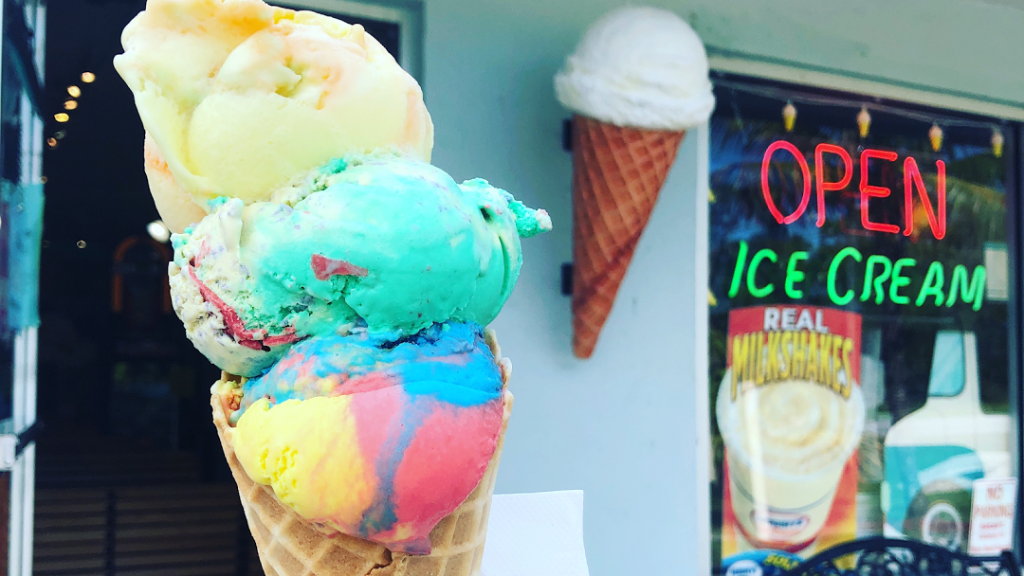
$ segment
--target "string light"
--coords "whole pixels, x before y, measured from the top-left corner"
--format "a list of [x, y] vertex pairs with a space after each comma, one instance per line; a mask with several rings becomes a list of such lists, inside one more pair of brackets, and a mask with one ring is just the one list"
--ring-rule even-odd
[[52, 149], [53, 149], [57, 148], [58, 144], [57, 138], [51, 137], [47, 139], [47, 145]]
[[79, 249], [83, 249], [86, 248], [87, 244], [84, 240], [78, 240], [76, 244]]
[[933, 123], [931, 128], [928, 133], [933, 151], [937, 152], [941, 149], [943, 140], [943, 132], [937, 123]]
[[66, 113], [61, 112], [63, 113], [58, 113], [54, 115], [54, 119], [58, 122], [60, 123], [64, 123], [68, 121], [70, 116]]
[[787, 102], [782, 111], [782, 115], [786, 132], [792, 132], [794, 128], [797, 115], [797, 110], [790, 100]]
[[65, 110], [74, 110], [78, 107], [78, 103], [77, 101], [73, 99], [69, 99], [64, 102], [64, 106]]
[[83, 83], [92, 83], [95, 79], [95, 75], [91, 72], [86, 71], [81, 74], [81, 79]]
[[70, 85], [67, 89], [68, 94], [74, 98], [78, 98], [81, 94], [81, 91], [79, 87], [75, 85]]
[[862, 139], [867, 137], [870, 129], [871, 117], [865, 106], [862, 106], [861, 109], [856, 118], [859, 130], [859, 134]]
[[[1005, 148], [1005, 139], [1000, 127], [993, 126], [991, 122], [984, 122], [951, 116], [937, 116], [933, 113], [918, 111], [885, 104], [880, 102], [856, 103], [840, 97], [799, 92], [787, 89], [764, 86], [755, 86], [722, 78], [715, 81], [715, 87], [753, 95], [786, 103], [781, 111], [787, 132], [792, 131], [795, 126], [797, 111], [794, 102], [816, 106], [830, 106], [844, 108], [861, 109], [857, 115], [857, 124], [863, 139], [870, 131], [871, 111], [931, 124], [928, 134], [929, 141], [933, 150], [937, 152], [941, 151], [944, 139], [943, 127], [959, 127], [973, 129], [989, 129], [992, 135], [990, 141], [993, 154], [997, 158], [1001, 156]], [[737, 118], [739, 118], [739, 110], [734, 100], [733, 105]]]
[[66, 131], [64, 130], [58, 130], [54, 135], [55, 138], [59, 140], [64, 138], [66, 135]]
[[993, 127], [993, 133], [991, 139], [993, 154], [996, 158], [1001, 158], [1004, 144], [1004, 138], [999, 127]]
[[[866, 103], [862, 102], [854, 103], [847, 99], [833, 96], [796, 92], [792, 90], [765, 86], [757, 86], [721, 79], [715, 80], [715, 86], [779, 101], [808, 104], [818, 106], [830, 106], [853, 109], [865, 108], [873, 112], [880, 112], [889, 115], [911, 119], [930, 124], [936, 121], [936, 114], [920, 112], [879, 103]], [[942, 126], [949, 127], [983, 128], [989, 130], [993, 127], [991, 122], [982, 122], [954, 117], [941, 117]]]

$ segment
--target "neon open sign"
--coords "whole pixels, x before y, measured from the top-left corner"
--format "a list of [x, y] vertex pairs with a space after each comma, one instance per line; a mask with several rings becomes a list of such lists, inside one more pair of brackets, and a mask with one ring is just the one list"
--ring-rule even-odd
[[[772, 142], [765, 152], [761, 167], [761, 187], [763, 196], [769, 210], [778, 223], [788, 225], [800, 218], [807, 209], [812, 193], [810, 168], [802, 153], [795, 145], [783, 140]], [[940, 240], [946, 235], [946, 179], [945, 164], [940, 160], [936, 161], [937, 175], [937, 210], [933, 208], [916, 161], [911, 155], [904, 159], [904, 222], [903, 235], [910, 236], [914, 233], [913, 211], [915, 189], [923, 205], [934, 237]], [[850, 185], [853, 175], [853, 160], [843, 147], [822, 143], [815, 147], [815, 171], [814, 190], [817, 200], [817, 214], [816, 225], [821, 228], [825, 222], [825, 193], [831, 191], [843, 191]], [[773, 154], [780, 150], [785, 150], [794, 156], [802, 173], [802, 194], [799, 205], [793, 213], [785, 216], [780, 211], [773, 200], [769, 184], [769, 169]], [[865, 149], [861, 152], [859, 182], [861, 223], [866, 230], [895, 234], [901, 232], [897, 224], [871, 222], [869, 218], [869, 202], [871, 198], [886, 198], [893, 192], [889, 188], [867, 184], [870, 160], [894, 162], [899, 158], [896, 152], [873, 149]], [[842, 178], [834, 182], [825, 181], [824, 160], [825, 154], [838, 156], [844, 168]]]
[[[899, 258], [895, 262], [883, 255], [863, 254], [854, 247], [840, 249], [829, 264], [826, 279], [827, 294], [834, 304], [842, 306], [855, 300], [880, 304], [887, 300], [899, 305], [950, 307], [959, 302], [968, 303], [976, 312], [982, 306], [987, 271], [978, 265], [970, 272], [964, 265], [946, 266], [943, 262], [920, 263], [912, 258]], [[825, 193], [847, 190], [855, 175], [853, 159], [843, 147], [825, 143], [818, 144], [814, 151], [814, 179], [804, 155], [794, 144], [780, 140], [772, 143], [764, 154], [761, 166], [761, 191], [768, 209], [778, 224], [789, 225], [801, 218], [810, 204], [812, 196], [816, 198], [817, 217], [815, 223], [820, 228], [826, 223]], [[860, 155], [858, 184], [861, 224], [867, 231], [914, 236], [915, 198], [922, 205], [932, 234], [936, 240], [944, 239], [947, 227], [946, 168], [941, 160], [936, 161], [936, 204], [932, 204], [917, 162], [911, 155], [903, 159], [903, 227], [893, 223], [872, 221], [869, 217], [870, 200], [889, 197], [893, 192], [890, 188], [869, 184], [868, 176], [871, 163], [896, 162], [899, 156], [896, 152], [865, 148]], [[789, 299], [802, 300], [807, 275], [803, 264], [811, 257], [807, 251], [795, 250], [786, 257], [767, 247], [750, 254], [747, 242], [741, 242], [728, 294], [731, 299], [744, 290], [755, 298], [764, 298], [780, 289]], [[795, 158], [802, 175], [802, 193], [795, 209], [788, 215], [782, 214], [772, 195], [769, 176], [772, 158], [780, 151], [788, 152]], [[775, 266], [785, 267], [785, 280], [780, 287], [758, 279], [758, 270]], [[825, 155], [838, 156], [842, 177], [835, 180], [826, 180]], [[841, 290], [838, 281], [850, 265], [860, 279], [857, 286]]]

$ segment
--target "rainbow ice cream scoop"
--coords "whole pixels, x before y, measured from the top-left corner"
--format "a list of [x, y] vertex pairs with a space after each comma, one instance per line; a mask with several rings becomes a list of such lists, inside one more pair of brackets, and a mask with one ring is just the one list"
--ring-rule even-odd
[[507, 193], [477, 179], [458, 186], [446, 173], [426, 163], [394, 156], [361, 156], [329, 163], [302, 184], [286, 191], [286, 203], [266, 202], [245, 206], [240, 199], [219, 199], [212, 202], [212, 213], [183, 234], [172, 237], [176, 255], [169, 269], [173, 304], [193, 344], [221, 369], [243, 376], [256, 376], [272, 365], [292, 343], [311, 336], [331, 334], [339, 328], [362, 320], [372, 333], [412, 334], [437, 322], [466, 321], [486, 325], [495, 318], [514, 287], [522, 262], [520, 239], [551, 228], [546, 212], [528, 209]]
[[123, 53], [114, 59], [115, 67], [132, 91], [147, 135], [146, 168], [157, 209], [175, 233], [198, 220], [207, 201], [220, 196], [238, 197], [248, 203], [268, 199], [274, 190], [331, 159], [347, 154], [392, 148], [419, 160], [430, 161], [434, 130], [418, 84], [364, 28], [311, 12], [272, 7], [259, 0], [148, 0], [146, 8], [122, 32]]
[[430, 551], [429, 533], [436, 523], [463, 502], [480, 480], [494, 452], [503, 423], [502, 375], [478, 323], [439, 323], [408, 337], [392, 340], [358, 327], [344, 334], [313, 338], [295, 345], [262, 377], [249, 380], [243, 387], [224, 390], [230, 420], [236, 423], [232, 442], [239, 461], [253, 481], [271, 486], [279, 499], [310, 521], [382, 544], [393, 550], [422, 554]]

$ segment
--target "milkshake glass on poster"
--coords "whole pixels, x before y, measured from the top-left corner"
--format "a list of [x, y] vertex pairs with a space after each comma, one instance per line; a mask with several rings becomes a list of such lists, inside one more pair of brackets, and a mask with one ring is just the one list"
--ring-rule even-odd
[[[849, 475], [856, 475], [855, 455], [864, 426], [865, 410], [863, 395], [855, 378], [859, 367], [859, 316], [845, 312], [809, 307], [771, 307], [758, 307], [736, 310], [730, 320], [730, 365], [717, 396], [717, 417], [726, 448], [726, 472], [728, 479], [727, 515], [734, 522], [736, 552], [746, 548], [781, 550], [809, 555], [831, 516], [840, 486], [849, 486]], [[832, 539], [846, 539], [843, 525], [832, 526]], [[780, 321], [781, 318], [806, 318], [805, 323]]]

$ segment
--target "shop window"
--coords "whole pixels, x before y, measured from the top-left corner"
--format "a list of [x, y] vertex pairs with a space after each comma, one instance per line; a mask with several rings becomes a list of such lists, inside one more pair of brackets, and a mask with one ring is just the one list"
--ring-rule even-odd
[[972, 551], [972, 509], [979, 480], [1006, 480], [1009, 487], [1020, 471], [1019, 420], [1011, 401], [1021, 393], [1011, 390], [1011, 321], [1008, 234], [1018, 184], [1015, 127], [1000, 120], [726, 76], [716, 81], [717, 108], [710, 127], [710, 380], [715, 471], [712, 489], [715, 568], [774, 554], [784, 565], [853, 539], [879, 535], [908, 538], [963, 552]]

